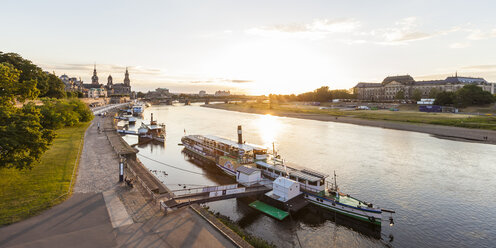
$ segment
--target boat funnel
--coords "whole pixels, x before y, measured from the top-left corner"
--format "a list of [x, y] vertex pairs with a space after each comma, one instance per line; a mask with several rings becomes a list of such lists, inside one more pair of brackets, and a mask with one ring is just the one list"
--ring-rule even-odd
[[242, 136], [242, 129], [241, 125], [238, 125], [238, 144], [242, 144], [243, 143]]
[[151, 122], [153, 122], [153, 113], [151, 113]]

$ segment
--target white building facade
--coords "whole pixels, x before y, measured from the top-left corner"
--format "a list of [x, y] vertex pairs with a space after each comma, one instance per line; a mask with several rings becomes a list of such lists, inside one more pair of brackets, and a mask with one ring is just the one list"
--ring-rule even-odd
[[216, 97], [223, 97], [230, 96], [230, 91], [222, 91], [218, 90], [220, 91], [216, 91], [214, 95]]
[[88, 98], [94, 98], [107, 97], [107, 91], [103, 88], [90, 88], [88, 92]]
[[391, 76], [384, 79], [382, 83], [358, 83], [354, 88], [354, 92], [359, 100], [384, 101], [395, 100], [399, 92], [403, 92], [404, 99], [413, 99], [414, 95], [417, 94], [422, 98], [429, 98], [433, 97], [434, 93], [443, 91], [454, 92], [468, 84], [474, 84], [493, 94], [495, 93], [494, 87], [495, 89], [494, 83], [491, 83], [482, 78], [462, 77], [457, 76], [447, 78], [443, 80], [416, 81], [409, 75], [405, 75], [401, 76]]

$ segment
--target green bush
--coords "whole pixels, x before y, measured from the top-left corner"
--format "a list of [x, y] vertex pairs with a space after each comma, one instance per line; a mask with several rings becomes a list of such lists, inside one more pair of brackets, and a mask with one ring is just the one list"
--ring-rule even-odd
[[40, 111], [43, 116], [41, 123], [44, 128], [49, 129], [55, 130], [64, 127], [69, 126], [73, 126], [81, 122], [86, 122], [92, 120], [93, 116], [91, 110], [82, 102], [78, 99], [72, 99], [68, 100], [64, 99], [60, 100], [56, 99], [43, 99], [43, 105], [39, 106]]
[[488, 92], [484, 90], [476, 85], [470, 84], [471, 85], [466, 85], [455, 92], [441, 92], [437, 94], [434, 104], [439, 105], [451, 105], [453, 104], [458, 107], [466, 107], [476, 105], [481, 105], [493, 103], [496, 101], [496, 97], [495, 97]]

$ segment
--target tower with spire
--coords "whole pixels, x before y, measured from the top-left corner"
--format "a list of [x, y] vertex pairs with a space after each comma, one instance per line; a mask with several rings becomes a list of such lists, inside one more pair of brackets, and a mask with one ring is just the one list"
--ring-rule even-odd
[[96, 62], [94, 65], [94, 69], [92, 79], [91, 77], [92, 81], [92, 84], [95, 85], [99, 85], [97, 73], [96, 68]]
[[126, 67], [124, 82], [124, 83], [126, 86], [130, 86], [130, 81], [129, 77], [128, 68]]
[[108, 76], [107, 84], [107, 88], [110, 89], [111, 89], [113, 84], [113, 80], [111, 75]]

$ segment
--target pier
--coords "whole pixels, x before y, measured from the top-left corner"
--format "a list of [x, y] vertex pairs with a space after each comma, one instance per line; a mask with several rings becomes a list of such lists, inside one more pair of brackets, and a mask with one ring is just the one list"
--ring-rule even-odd
[[241, 197], [245, 197], [258, 195], [263, 194], [271, 190], [271, 189], [265, 186], [261, 185], [252, 186], [248, 187], [240, 186], [237, 184], [233, 184], [231, 185], [227, 185], [208, 187], [204, 187], [198, 188], [173, 191], [173, 196], [165, 201], [161, 201], [161, 206], [165, 209], [175, 209], [187, 206], [192, 204], [199, 203], [204, 203], [228, 199]]
[[124, 130], [118, 129], [117, 132], [121, 134], [137, 135], [138, 135], [138, 132], [136, 131], [128, 130]]

